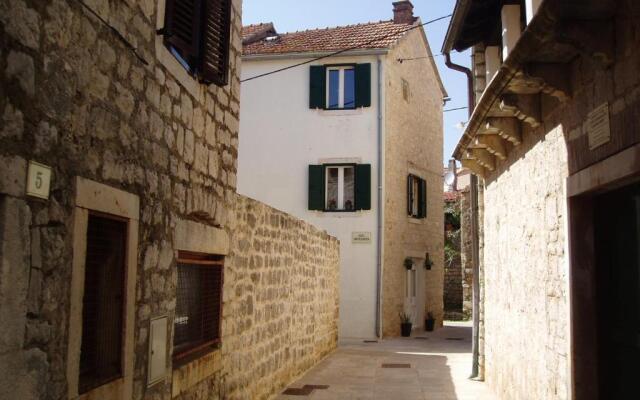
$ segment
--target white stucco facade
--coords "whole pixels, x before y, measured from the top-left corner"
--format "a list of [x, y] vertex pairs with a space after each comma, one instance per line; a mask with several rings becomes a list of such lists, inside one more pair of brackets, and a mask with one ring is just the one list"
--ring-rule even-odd
[[[314, 64], [371, 63], [371, 106], [354, 110], [321, 110], [309, 108], [309, 65], [243, 83], [241, 91], [241, 99], [244, 108], [240, 124], [240, 157], [238, 167], [238, 192], [259, 200], [311, 223], [339, 239], [341, 259], [340, 283], [340, 337], [375, 338], [376, 292], [377, 195], [378, 101], [377, 84], [378, 80], [377, 55], [328, 58]], [[351, 212], [324, 212], [308, 210], [308, 166], [332, 163], [371, 164], [371, 210]], [[243, 63], [242, 79], [287, 66], [305, 59], [254, 60], [248, 59]], [[352, 232], [367, 232], [371, 234], [371, 243], [352, 244]]]

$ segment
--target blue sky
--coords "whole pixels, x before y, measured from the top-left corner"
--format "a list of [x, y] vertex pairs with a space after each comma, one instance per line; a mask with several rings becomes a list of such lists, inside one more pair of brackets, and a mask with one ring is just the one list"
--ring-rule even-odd
[[[243, 0], [243, 25], [265, 22], [273, 22], [280, 33], [321, 27], [345, 25], [357, 23], [392, 19], [392, 0], [325, 0], [321, 1], [301, 0]], [[464, 74], [449, 69], [445, 66], [443, 57], [436, 57], [438, 68], [448, 93], [452, 100], [446, 105], [445, 109], [467, 106], [466, 78]], [[463, 110], [444, 113], [444, 162], [449, 159], [462, 133], [455, 125], [462, 121], [467, 122], [468, 110]], [[456, 0], [413, 0], [414, 14], [422, 18], [423, 22], [443, 16], [451, 14]], [[446, 19], [426, 26], [425, 28], [433, 53], [439, 55], [450, 19]], [[468, 66], [470, 62], [469, 52], [452, 54], [452, 60], [457, 63]]]

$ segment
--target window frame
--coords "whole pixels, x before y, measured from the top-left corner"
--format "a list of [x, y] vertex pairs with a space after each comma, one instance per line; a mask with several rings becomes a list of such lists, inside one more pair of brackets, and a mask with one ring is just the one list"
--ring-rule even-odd
[[[426, 191], [426, 180], [418, 175], [409, 172], [408, 177], [411, 182], [407, 182], [407, 185], [411, 184], [412, 186], [411, 191], [409, 191], [409, 187], [407, 187], [407, 197], [411, 192], [411, 199], [407, 200], [411, 202], [411, 214], [408, 214], [408, 217], [414, 220], [423, 220], [427, 218], [427, 199], [428, 199]], [[425, 197], [423, 206], [425, 215], [423, 216], [420, 215], [420, 188], [422, 182], [425, 182]]]
[[[330, 64], [324, 65], [325, 72], [325, 99], [324, 110], [330, 111], [343, 110], [356, 110], [357, 100], [356, 70], [357, 64], [355, 63], [346, 63], [344, 64]], [[353, 107], [344, 107], [344, 70], [352, 70], [354, 74], [354, 92]], [[338, 91], [339, 101], [339, 107], [331, 108], [329, 107], [330, 97], [330, 71], [335, 71], [339, 70], [339, 87]]]
[[[324, 169], [325, 178], [324, 197], [325, 198], [323, 212], [336, 213], [353, 213], [357, 212], [356, 207], [356, 198], [357, 192], [356, 188], [357, 183], [356, 176], [356, 169], [357, 163], [333, 163], [329, 164], [321, 164]], [[354, 181], [353, 208], [352, 210], [341, 209], [337, 209], [333, 210], [327, 207], [328, 199], [328, 174], [327, 172], [329, 168], [349, 168], [349, 167], [353, 169]], [[342, 189], [344, 192], [344, 187]], [[340, 187], [337, 188], [340, 190]]]
[[[186, 264], [207, 266], [213, 268], [220, 268], [220, 282], [218, 304], [218, 313], [217, 330], [214, 338], [205, 341], [194, 346], [186, 346], [178, 352], [174, 342], [175, 338], [175, 326], [177, 315], [174, 315], [174, 337], [172, 340], [172, 361], [173, 369], [178, 369], [191, 362], [207, 355], [219, 349], [222, 343], [223, 298], [225, 260], [225, 256], [220, 254], [211, 254], [189, 251], [179, 250], [176, 260], [176, 270], [182, 265]], [[201, 298], [199, 303], [202, 307], [203, 299]], [[178, 301], [178, 293], [176, 293], [176, 304]]]

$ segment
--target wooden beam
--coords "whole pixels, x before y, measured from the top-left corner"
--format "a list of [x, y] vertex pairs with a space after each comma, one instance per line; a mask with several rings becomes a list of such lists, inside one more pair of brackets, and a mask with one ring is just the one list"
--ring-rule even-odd
[[540, 126], [541, 122], [541, 113], [540, 96], [537, 94], [522, 95], [512, 94], [504, 94], [501, 99], [500, 108], [504, 111], [509, 111], [517, 118], [524, 122], [528, 123], [531, 127], [536, 128]]
[[517, 145], [521, 144], [522, 140], [521, 125], [519, 120], [513, 117], [509, 117], [507, 118], [487, 118], [485, 124], [478, 132], [482, 134], [495, 134], [517, 146]]
[[494, 156], [489, 152], [485, 149], [481, 148], [468, 148], [468, 158], [471, 158], [477, 161], [477, 163], [489, 170], [494, 171], [496, 167], [496, 161]]
[[475, 143], [475, 147], [484, 148], [490, 153], [502, 160], [505, 160], [507, 156], [507, 152], [505, 144], [503, 139], [497, 134], [481, 134], [476, 137]]
[[559, 63], [531, 63], [522, 68], [509, 83], [507, 90], [512, 93], [517, 94], [534, 94], [543, 93], [554, 97], [563, 102], [569, 100], [571, 96], [570, 81], [570, 73], [568, 65]]
[[486, 170], [482, 165], [478, 164], [476, 160], [468, 158], [464, 158], [462, 159], [461, 160], [461, 165], [465, 168], [469, 169], [470, 170], [476, 175], [481, 177], [484, 178], [486, 174]]

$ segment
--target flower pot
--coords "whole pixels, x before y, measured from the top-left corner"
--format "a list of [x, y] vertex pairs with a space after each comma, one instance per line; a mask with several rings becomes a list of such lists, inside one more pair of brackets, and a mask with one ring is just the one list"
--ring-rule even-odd
[[426, 319], [425, 322], [425, 329], [430, 332], [434, 330], [435, 323], [435, 319]]
[[412, 323], [401, 323], [401, 333], [402, 337], [410, 337], [412, 329]]

